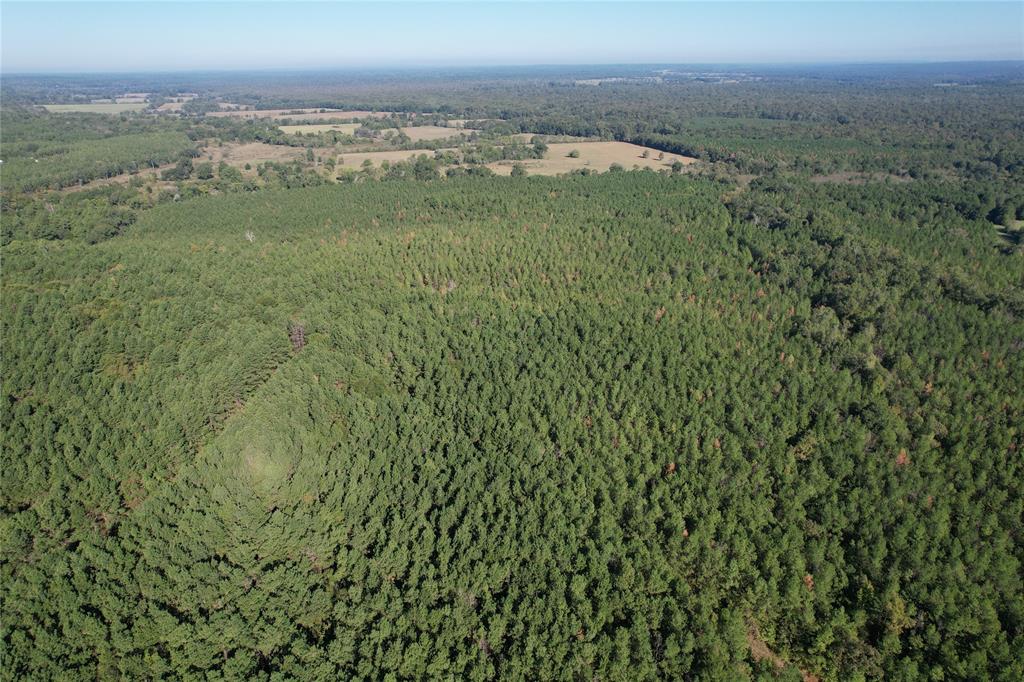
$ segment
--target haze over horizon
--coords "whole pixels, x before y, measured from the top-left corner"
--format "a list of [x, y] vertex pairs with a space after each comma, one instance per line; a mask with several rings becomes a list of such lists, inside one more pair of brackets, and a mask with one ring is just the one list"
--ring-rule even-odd
[[616, 64], [749, 64], [996, 61], [1024, 59], [1024, 2], [810, 2], [580, 3], [486, 2], [473, 4], [441, 2], [314, 2], [290, 3], [84, 2], [3, 2], [2, 7], [2, 73], [64, 73], [223, 70], [449, 67]]

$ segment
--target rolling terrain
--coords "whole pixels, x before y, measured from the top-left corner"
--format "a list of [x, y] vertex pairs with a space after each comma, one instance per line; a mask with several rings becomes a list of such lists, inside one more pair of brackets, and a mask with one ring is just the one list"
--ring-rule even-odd
[[[1019, 133], [1020, 85], [1009, 76], [958, 89], [933, 87], [930, 68], [880, 82], [870, 75], [734, 78], [711, 84], [619, 70], [434, 81], [346, 81], [166, 76], [164, 80], [4, 81], [0, 290], [0, 670], [4, 679], [386, 679], [1017, 680], [1024, 676], [1024, 469], [1024, 266], [1024, 150]], [[133, 93], [182, 105], [169, 112], [51, 113], [39, 107]]]

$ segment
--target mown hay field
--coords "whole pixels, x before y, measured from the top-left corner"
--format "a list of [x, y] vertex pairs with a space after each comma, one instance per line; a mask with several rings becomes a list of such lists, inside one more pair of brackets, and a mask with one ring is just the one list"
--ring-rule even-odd
[[[487, 164], [496, 174], [509, 175], [515, 163], [521, 163], [530, 175], [557, 175], [579, 169], [588, 168], [598, 172], [608, 171], [610, 166], [617, 163], [627, 170], [637, 167], [655, 170], [668, 169], [677, 161], [685, 165], [693, 164], [696, 159], [676, 154], [663, 153], [658, 150], [624, 142], [608, 141], [555, 143], [550, 144], [544, 158], [521, 161], [500, 161]], [[384, 161], [391, 163], [408, 160], [422, 154], [433, 156], [435, 150], [412, 150], [375, 151], [343, 154], [339, 166], [359, 169], [365, 160], [369, 160], [377, 167]], [[580, 155], [574, 158], [568, 155], [576, 150]], [[456, 151], [452, 148], [439, 151]]]
[[[554, 143], [548, 145], [548, 150], [543, 159], [520, 161], [530, 175], [557, 175], [579, 169], [588, 168], [598, 172], [608, 171], [610, 166], [617, 163], [627, 170], [637, 167], [658, 170], [671, 167], [674, 162], [678, 161], [686, 165], [694, 163], [696, 159], [676, 154], [663, 153], [657, 150], [624, 142], [614, 141]], [[506, 175], [510, 174], [515, 161], [501, 161], [487, 165], [496, 173]], [[568, 156], [572, 151], [577, 151], [580, 155], [575, 158]], [[648, 158], [643, 158], [646, 151]]]

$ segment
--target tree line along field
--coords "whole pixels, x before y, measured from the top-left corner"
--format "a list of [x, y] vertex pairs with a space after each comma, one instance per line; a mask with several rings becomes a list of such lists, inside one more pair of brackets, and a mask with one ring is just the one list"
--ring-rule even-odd
[[331, 131], [335, 131], [350, 135], [361, 125], [357, 123], [345, 123], [343, 124], [308, 124], [284, 125], [278, 126], [282, 131], [289, 134], [298, 134], [319, 133]]
[[[804, 121], [750, 118], [744, 87], [715, 106], [738, 116], [706, 116], [685, 124], [708, 153], [679, 173], [671, 165], [688, 142], [652, 103], [675, 97], [646, 87], [580, 95], [580, 108], [559, 110], [560, 96], [517, 81], [492, 90], [492, 99], [522, 95], [518, 111], [462, 113], [485, 138], [456, 148], [341, 153], [342, 164], [329, 164], [336, 145], [285, 145], [277, 122], [218, 117], [51, 115], [4, 104], [0, 378], [0, 669], [14, 679], [399, 679], [1016, 680], [1024, 676], [1024, 587], [1022, 583], [1024, 320], [1021, 155], [1013, 134], [1013, 87], [989, 86], [924, 103], [908, 124], [895, 91], [869, 95], [848, 84], [821, 99], [797, 85], [775, 84], [759, 105], [780, 116], [798, 104]], [[168, 163], [119, 183], [51, 191], [101, 147], [153, 135], [182, 145]], [[617, 139], [537, 142], [627, 121], [638, 96], [658, 125], [650, 148]], [[597, 175], [580, 166], [542, 178], [543, 163], [599, 164], [586, 154], [625, 148], [636, 161]], [[889, 152], [911, 162], [888, 170], [870, 128], [910, 136]], [[827, 140], [836, 126], [854, 126], [859, 148]], [[352, 96], [347, 108], [385, 109], [388, 85], [378, 99]], [[355, 153], [414, 156], [365, 167]], [[34, 154], [52, 161], [33, 177], [19, 164]], [[424, 106], [438, 93], [410, 87], [407, 98]], [[972, 122], [953, 114], [988, 103]], [[476, 96], [453, 83], [449, 101]], [[274, 108], [317, 106], [298, 97]], [[835, 107], [849, 122], [817, 116]]]
[[313, 120], [326, 120], [335, 119], [344, 120], [370, 118], [384, 118], [390, 116], [392, 112], [385, 112], [362, 110], [347, 110], [312, 108], [272, 109], [232, 109], [213, 111], [205, 114], [212, 117], [247, 119], [287, 119], [300, 121]]

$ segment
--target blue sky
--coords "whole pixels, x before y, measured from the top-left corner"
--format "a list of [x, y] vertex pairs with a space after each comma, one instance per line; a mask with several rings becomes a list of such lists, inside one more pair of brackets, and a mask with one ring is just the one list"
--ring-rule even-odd
[[945, 1], [881, 2], [578, 2], [556, 3], [506, 2], [222, 2], [4, 2], [0, 3], [2, 26], [2, 70], [7, 73], [53, 71], [71, 72], [112, 71], [326, 68], [623, 63], [747, 63], [915, 61], [1024, 59], [1024, 2]]

